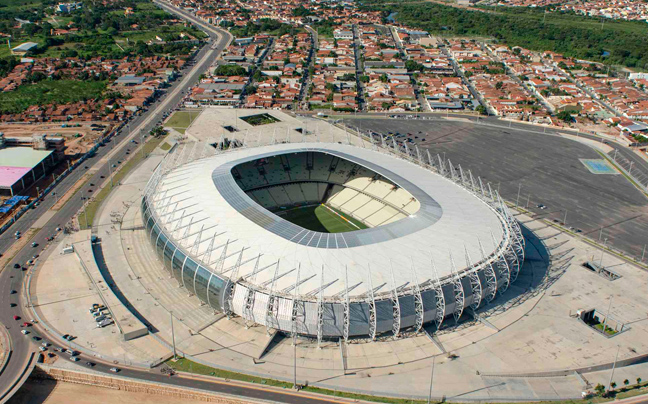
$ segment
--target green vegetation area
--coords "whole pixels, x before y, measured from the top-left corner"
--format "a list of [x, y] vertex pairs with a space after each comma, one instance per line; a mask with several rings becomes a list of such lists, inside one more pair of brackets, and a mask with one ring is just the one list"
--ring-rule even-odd
[[593, 326], [595, 328], [601, 332], [603, 332], [607, 335], [611, 336], [616, 334], [619, 333], [615, 330], [607, 326], [605, 326], [605, 331], [603, 331], [603, 329], [604, 325], [600, 323]]
[[165, 127], [172, 128], [179, 132], [184, 134], [185, 131], [198, 116], [200, 113], [200, 111], [176, 111], [169, 119], [164, 125]]
[[362, 7], [382, 11], [383, 19], [393, 12], [397, 12], [396, 19], [399, 23], [426, 30], [436, 35], [475, 37], [489, 37], [512, 46], [518, 46], [537, 51], [551, 50], [569, 56], [602, 62], [613, 65], [624, 65], [628, 67], [643, 68], [648, 64], [648, 26], [644, 22], [604, 20], [570, 13], [544, 13], [544, 9], [532, 8], [511, 8], [505, 7], [473, 9], [472, 10], [431, 3], [383, 3], [372, 0]]
[[312, 28], [316, 30], [319, 36], [326, 38], [334, 38], [334, 30], [339, 27], [339, 23], [331, 19], [326, 20], [321, 20], [310, 24]]
[[275, 123], [280, 121], [280, 120], [267, 113], [259, 114], [242, 117], [240, 119], [253, 126], [257, 126]]
[[226, 28], [231, 26], [230, 33], [236, 37], [248, 37], [263, 33], [276, 36], [280, 36], [288, 34], [293, 36], [305, 29], [292, 26], [288, 24], [284, 24], [278, 21], [264, 18], [265, 19], [260, 19], [258, 23], [249, 22], [243, 27], [233, 27], [232, 23], [224, 22], [220, 25]]
[[[309, 230], [327, 233], [339, 233], [359, 230], [368, 228], [363, 223], [333, 208], [329, 208], [323, 205], [310, 206], [295, 208], [284, 211], [277, 212], [281, 217], [290, 222]], [[331, 209], [338, 213], [332, 212]]]
[[107, 81], [88, 81], [66, 80], [45, 80], [35, 83], [25, 84], [20, 86], [14, 91], [0, 93], [0, 113], [19, 113], [34, 105], [43, 105], [55, 103], [60, 104], [70, 103], [92, 99], [101, 98], [106, 86]]
[[[164, 55], [185, 55], [190, 53], [194, 44], [188, 41], [189, 37], [180, 34], [187, 34], [199, 40], [207, 37], [202, 31], [175, 21], [176, 17], [158, 8], [148, 0], [125, 0], [107, 3], [85, 1], [81, 9], [63, 15], [55, 13], [55, 6], [58, 2], [47, 0], [0, 0], [0, 32], [11, 35], [12, 47], [28, 41], [38, 43], [38, 48], [29, 54], [33, 57], [61, 57], [65, 58], [78, 57], [85, 59], [100, 56], [115, 59], [136, 55], [141, 56]], [[62, 29], [75, 28], [79, 31], [57, 36], [52, 34], [52, 29]], [[0, 46], [0, 60], [9, 58], [11, 53], [8, 46]], [[29, 22], [17, 27], [16, 18]], [[6, 74], [0, 61], [0, 77]], [[132, 8], [133, 12], [126, 16], [125, 8]], [[156, 40], [157, 35], [163, 42]], [[150, 40], [155, 42], [147, 45]]]
[[247, 72], [245, 68], [241, 66], [234, 64], [229, 65], [225, 63], [224, 65], [220, 65], [215, 69], [215, 74], [221, 76], [246, 76]]
[[[175, 361], [171, 358], [164, 363], [177, 371], [186, 372], [208, 376], [259, 384], [276, 387], [285, 388], [293, 388], [293, 383], [286, 382], [218, 369], [197, 363], [185, 358], [180, 358]], [[615, 399], [620, 399], [632, 397], [648, 393], [648, 383], [643, 382], [641, 378], [637, 378], [636, 381], [624, 380], [623, 383], [625, 387], [613, 392], [605, 397], [601, 395], [584, 400], [542, 401], [535, 402], [537, 404], [595, 404], [609, 402]], [[427, 403], [427, 400], [415, 400], [400, 398], [395, 398], [376, 396], [339, 391], [307, 386], [302, 389], [303, 391], [350, 399], [391, 404], [420, 404]]]
[[[116, 185], [129, 174], [132, 169], [134, 168], [166, 138], [166, 136], [150, 137], [143, 147], [143, 153], [139, 150], [133, 152], [130, 159], [122, 165], [119, 171], [115, 172], [112, 177], [113, 185]], [[103, 202], [113, 189], [109, 184], [94, 195], [94, 198], [79, 215], [78, 219], [81, 229], [91, 228], [96, 215]], [[112, 168], [113, 172], [120, 167]]]

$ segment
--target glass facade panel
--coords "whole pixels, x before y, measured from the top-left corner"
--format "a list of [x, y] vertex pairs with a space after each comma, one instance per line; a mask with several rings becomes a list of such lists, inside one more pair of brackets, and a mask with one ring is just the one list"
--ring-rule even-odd
[[222, 304], [222, 294], [225, 287], [226, 282], [215, 274], [211, 277], [211, 281], [209, 283], [208, 291], [209, 303], [214, 310], [222, 311], [221, 302]]
[[158, 225], [157, 224], [153, 222], [153, 218], [149, 219], [152, 223], [149, 233], [149, 240], [153, 245], [156, 241], [158, 229]]
[[[210, 272], [203, 267], [198, 265], [192, 258], [187, 257], [185, 253], [174, 245], [160, 229], [155, 220], [148, 210], [148, 201], [144, 198], [141, 206], [143, 223], [151, 242], [154, 246], [158, 255], [162, 260], [167, 270], [171, 271], [176, 280], [185, 286], [186, 289], [194, 293], [203, 301], [210, 304], [212, 308], [220, 311], [224, 291], [227, 281], [222, 279], [216, 275], [212, 276]], [[194, 288], [194, 277], [195, 273], [195, 289]]]
[[199, 266], [197, 274], [195, 280], [195, 292], [199, 299], [207, 303], [207, 284], [209, 280], [211, 273], [201, 266]]
[[183, 277], [184, 283], [183, 283], [186, 289], [195, 294], [193, 283], [195, 273], [197, 269], [197, 265], [192, 258], [188, 257], [185, 263], [182, 275]]
[[166, 244], [167, 240], [166, 236], [158, 229], [157, 239], [156, 246], [156, 251], [158, 255], [158, 257], [162, 258], [165, 244]]
[[185, 255], [180, 249], [176, 249], [176, 251], [173, 257], [173, 274], [177, 281], [181, 283], [182, 283], [181, 272], [186, 256]]
[[163, 261], [165, 268], [170, 272], [172, 267], [171, 266], [172, 257], [176, 249], [176, 248], [171, 242], [167, 242], [164, 250]]

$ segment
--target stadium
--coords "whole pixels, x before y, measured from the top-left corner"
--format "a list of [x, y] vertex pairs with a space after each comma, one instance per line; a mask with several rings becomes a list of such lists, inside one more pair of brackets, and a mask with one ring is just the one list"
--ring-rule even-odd
[[524, 259], [524, 240], [520, 227], [497, 193], [475, 176], [437, 157], [387, 147], [385, 139], [364, 138], [361, 146], [336, 142], [296, 142], [277, 142], [274, 136], [271, 143], [249, 147], [245, 141], [223, 147], [223, 142], [211, 144], [217, 154], [197, 152], [195, 144], [180, 145], [165, 157], [146, 186], [141, 203], [142, 218], [149, 240], [170, 276], [215, 311], [242, 318], [247, 326], [258, 325], [282, 332], [322, 339], [376, 338], [381, 335], [395, 335], [433, 325], [438, 330], [447, 318], [458, 321], [464, 314], [488, 304], [514, 282]]

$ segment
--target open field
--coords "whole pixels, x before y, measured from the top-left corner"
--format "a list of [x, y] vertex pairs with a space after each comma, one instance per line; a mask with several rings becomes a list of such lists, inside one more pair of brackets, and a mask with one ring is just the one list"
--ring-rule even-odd
[[364, 224], [338, 211], [337, 214], [333, 213], [330, 208], [322, 205], [310, 206], [291, 209], [281, 213], [280, 216], [286, 220], [298, 225], [306, 229], [326, 233], [338, 233], [358, 230], [368, 228]]
[[106, 81], [51, 80], [45, 80], [34, 84], [26, 84], [19, 87], [14, 91], [0, 93], [0, 113], [19, 113], [34, 105], [45, 105], [55, 102], [59, 104], [71, 103], [83, 100], [101, 97], [106, 87]]
[[200, 112], [184, 111], [177, 111], [164, 123], [164, 127], [172, 128], [181, 133], [184, 134], [185, 131], [198, 116]]

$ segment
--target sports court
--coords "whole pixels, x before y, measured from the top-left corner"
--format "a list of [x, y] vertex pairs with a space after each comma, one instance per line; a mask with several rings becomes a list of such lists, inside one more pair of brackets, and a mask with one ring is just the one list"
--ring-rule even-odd
[[328, 206], [322, 204], [295, 208], [275, 213], [290, 222], [309, 230], [327, 233], [339, 233], [365, 229], [367, 226], [343, 213], [336, 210]]
[[601, 159], [579, 159], [591, 173], [596, 174], [618, 174], [618, 172], [607, 160]]

